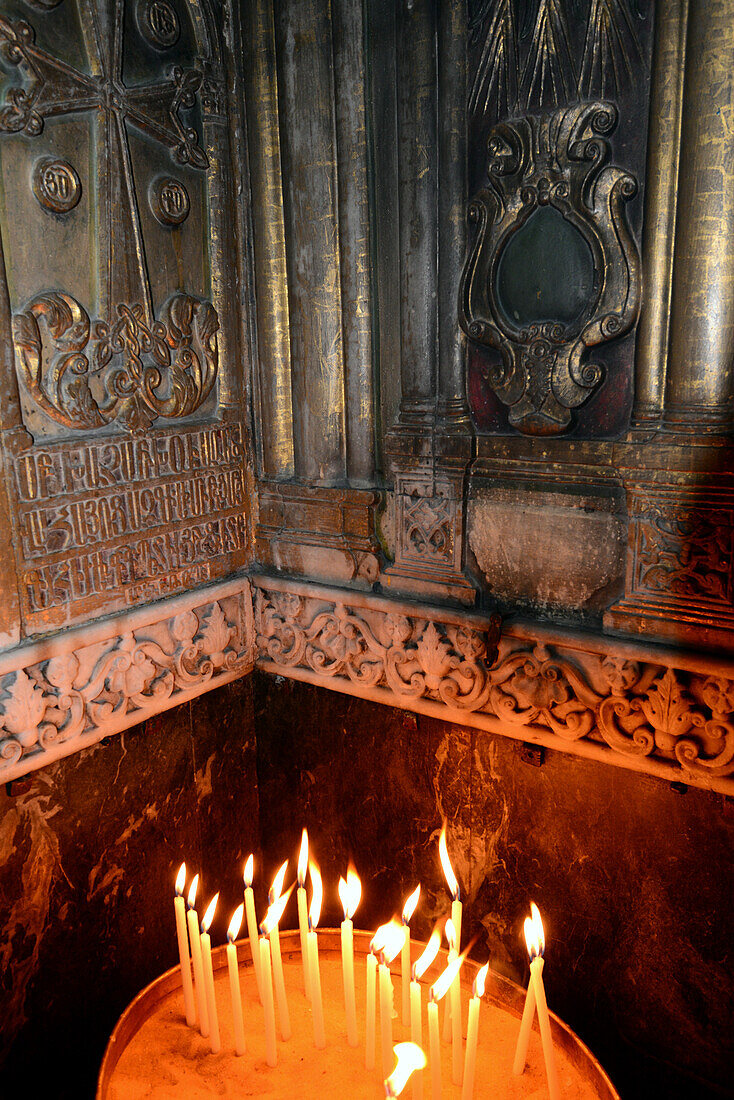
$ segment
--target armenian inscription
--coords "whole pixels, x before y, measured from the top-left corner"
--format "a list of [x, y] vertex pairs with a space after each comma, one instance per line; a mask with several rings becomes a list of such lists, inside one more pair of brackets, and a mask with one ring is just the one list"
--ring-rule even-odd
[[165, 225], [174, 226], [182, 224], [188, 216], [190, 208], [190, 202], [188, 194], [183, 184], [171, 177], [165, 177], [155, 181], [150, 190], [150, 198], [151, 208], [158, 221]]
[[166, 49], [174, 45], [180, 36], [180, 26], [176, 11], [167, 0], [145, 0], [138, 7], [138, 23], [142, 34], [152, 45], [159, 49]]
[[238, 565], [246, 544], [244, 449], [240, 424], [197, 427], [140, 438], [122, 438], [35, 448], [15, 457], [13, 466], [22, 561], [22, 587], [29, 614], [47, 614], [57, 608], [83, 613], [85, 600], [104, 594], [123, 606], [163, 596], [217, 576]]

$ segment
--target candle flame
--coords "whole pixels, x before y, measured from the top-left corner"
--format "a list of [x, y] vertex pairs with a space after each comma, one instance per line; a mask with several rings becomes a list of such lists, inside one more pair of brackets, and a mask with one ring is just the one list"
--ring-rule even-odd
[[315, 930], [318, 924], [320, 918], [323, 895], [323, 886], [320, 871], [317, 865], [313, 861], [309, 861], [309, 873], [311, 878], [312, 888], [312, 894], [308, 917], [310, 930]]
[[464, 954], [452, 960], [447, 966], [443, 972], [430, 988], [430, 996], [433, 1001], [438, 1001], [443, 997], [450, 987], [464, 960]]
[[188, 894], [187, 901], [187, 905], [189, 909], [194, 909], [195, 905], [197, 889], [198, 888], [199, 874], [197, 873], [191, 883]]
[[281, 896], [289, 860], [286, 860], [279, 869], [274, 879], [268, 896], [268, 900], [271, 905]]
[[308, 862], [309, 846], [307, 830], [303, 828], [297, 867], [297, 881], [299, 887], [305, 887], [306, 875], [308, 867]]
[[251, 853], [248, 857], [245, 864], [243, 878], [244, 876], [244, 883], [246, 888], [251, 888], [253, 880], [254, 864], [254, 855]]
[[543, 955], [545, 947], [545, 938], [543, 925], [540, 913], [537, 906], [533, 901], [531, 904], [531, 917], [526, 919], [524, 923], [525, 938], [527, 947], [531, 960], [539, 956]]
[[400, 953], [405, 939], [405, 932], [401, 921], [394, 918], [390, 922], [380, 927], [376, 935], [382, 932], [381, 942], [378, 950], [382, 953], [383, 962], [388, 965], [392, 962], [395, 957]]
[[402, 913], [402, 922], [407, 925], [411, 918], [416, 908], [421, 892], [421, 887], [419, 883], [415, 890], [409, 896], [405, 902]]
[[434, 929], [425, 948], [420, 956], [413, 965], [413, 980], [418, 981], [426, 971], [436, 957], [440, 946], [442, 933], [439, 924]]
[[444, 821], [439, 840], [439, 851], [440, 859], [446, 880], [453, 900], [459, 900], [459, 885], [449, 859], [446, 840], [446, 824]]
[[451, 950], [456, 950], [456, 930], [453, 921], [449, 917], [445, 924], [445, 934], [450, 952]]
[[343, 907], [345, 920], [352, 920], [361, 899], [361, 881], [353, 866], [350, 864], [347, 872], [347, 876], [346, 880], [340, 877], [338, 888], [339, 896]]
[[183, 894], [186, 878], [186, 865], [183, 861], [177, 875], [175, 885], [175, 890], [176, 896], [181, 897]]
[[473, 984], [473, 995], [480, 998], [484, 996], [486, 979], [489, 968], [489, 963], [486, 963], [478, 972]]
[[264, 918], [260, 925], [261, 934], [267, 936], [278, 924], [282, 916], [293, 889], [292, 885], [285, 893], [280, 895], [277, 900], [270, 905]]
[[244, 904], [242, 903], [235, 910], [231, 919], [227, 932], [227, 936], [228, 942], [232, 943], [236, 940], [242, 925], [244, 910]]
[[402, 1092], [412, 1073], [426, 1066], [427, 1060], [423, 1051], [418, 1045], [411, 1042], [397, 1043], [393, 1048], [397, 1059], [397, 1064], [391, 1075], [384, 1081], [387, 1098], [397, 1098]]
[[219, 891], [211, 900], [202, 919], [201, 926], [203, 933], [207, 933], [213, 919], [219, 897]]

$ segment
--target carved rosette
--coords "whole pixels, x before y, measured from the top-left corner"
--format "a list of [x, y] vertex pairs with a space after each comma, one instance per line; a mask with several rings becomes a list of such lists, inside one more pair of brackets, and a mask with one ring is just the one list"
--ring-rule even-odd
[[[461, 281], [459, 315], [461, 326], [471, 341], [500, 352], [500, 362], [488, 374], [489, 385], [509, 409], [510, 423], [526, 435], [557, 435], [571, 427], [573, 409], [582, 405], [603, 382], [603, 368], [586, 360], [587, 349], [627, 334], [638, 316], [640, 294], [640, 263], [637, 249], [626, 222], [625, 205], [638, 189], [633, 177], [619, 168], [606, 165], [610, 150], [605, 138], [617, 125], [617, 110], [611, 103], [587, 102], [538, 116], [531, 115], [496, 125], [488, 137], [488, 187], [473, 197], [468, 216], [476, 226], [476, 236]], [[593, 266], [593, 281], [582, 309], [572, 321], [540, 316], [527, 323], [515, 323], [501, 303], [498, 288], [499, 266], [513, 237], [539, 209], [554, 209], [587, 245]]]
[[249, 585], [240, 581], [241, 593], [233, 592], [230, 584], [217, 599], [187, 607], [168, 619], [150, 622], [103, 641], [74, 644], [73, 634], [58, 643], [51, 658], [33, 661], [0, 676], [0, 780], [6, 780], [97, 742], [103, 737], [137, 723], [158, 712], [248, 671], [252, 664], [249, 637]]

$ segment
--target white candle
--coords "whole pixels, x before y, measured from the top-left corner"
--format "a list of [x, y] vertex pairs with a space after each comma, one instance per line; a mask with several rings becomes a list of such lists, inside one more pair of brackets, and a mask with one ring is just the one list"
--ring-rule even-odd
[[383, 1078], [390, 1074], [392, 1059], [392, 993], [390, 972], [389, 967], [385, 964], [384, 957], [379, 966], [379, 989], [382, 1071]]
[[535, 1010], [535, 993], [534, 984], [531, 977], [528, 985], [513, 1066], [513, 1073], [518, 1076], [523, 1073], [526, 1064], [529, 1041]]
[[210, 903], [202, 920], [201, 945], [207, 1008], [209, 1020], [209, 1031], [210, 1045], [212, 1053], [218, 1053], [221, 1048], [220, 1036], [217, 1011], [216, 1006], [211, 951], [211, 942], [208, 932], [215, 910], [219, 895], [218, 892]]
[[274, 1068], [277, 1064], [276, 1032], [270, 957], [270, 948], [267, 936], [263, 935], [260, 939], [261, 970], [266, 1048], [266, 1060], [268, 1065]]
[[307, 934], [309, 975], [311, 982], [311, 1002], [313, 1022], [314, 1045], [318, 1049], [324, 1049], [326, 1045], [324, 1026], [323, 1005], [322, 1001], [318, 949], [317, 934], [315, 930], [310, 930]]
[[[450, 994], [446, 998], [444, 1004], [444, 1015], [443, 1038], [444, 1043], [449, 1043], [452, 1039], [452, 998]], [[451, 963], [457, 958], [455, 927], [451, 918], [446, 921], [445, 928], [445, 933], [448, 945], [448, 962]]]
[[174, 902], [177, 939], [180, 964], [186, 1021], [189, 1026], [194, 1026], [196, 1022], [196, 1009], [193, 988], [185, 903], [183, 896], [186, 876], [186, 866], [184, 861], [180, 867], [176, 881]]
[[227, 934], [228, 941], [226, 950], [229, 978], [236, 1055], [240, 1056], [245, 1054], [246, 1047], [241, 994], [236, 943], [236, 938], [240, 930], [242, 922], [244, 905], [240, 905], [234, 912]]
[[309, 914], [309, 929], [307, 933], [307, 943], [308, 975], [310, 983], [310, 996], [313, 1020], [314, 1042], [317, 1049], [322, 1049], [326, 1046], [324, 1028], [323, 1007], [321, 989], [317, 934], [316, 930], [320, 916], [323, 893], [322, 880], [318, 867], [315, 863], [309, 862], [309, 869], [312, 885], [312, 896]]
[[354, 976], [353, 923], [352, 918], [361, 898], [361, 883], [354, 869], [350, 866], [347, 873], [347, 879], [340, 878], [338, 890], [344, 911], [344, 919], [341, 925], [341, 942], [343, 985], [348, 1045], [352, 1048], [358, 1045]]
[[441, 1100], [441, 1062], [438, 1015], [438, 1005], [431, 993], [429, 997], [428, 1010], [429, 1042], [432, 1091], [432, 1100]]
[[269, 893], [269, 899], [270, 907], [267, 913], [272, 914], [277, 905], [278, 911], [274, 921], [268, 920], [274, 991], [282, 1039], [287, 1042], [291, 1035], [291, 1027], [284, 980], [278, 924], [291, 890], [285, 895], [285, 901], [282, 900], [282, 888], [288, 863], [286, 860], [277, 873], [272, 887]]
[[460, 995], [460, 980], [458, 972], [452, 983], [449, 993], [451, 1001], [452, 1045], [452, 1080], [455, 1085], [460, 1085], [462, 1081], [462, 1056], [463, 1052], [462, 1039], [462, 1017]]
[[310, 981], [308, 973], [308, 912], [307, 897], [305, 885], [308, 862], [308, 831], [304, 828], [302, 832], [302, 836], [297, 868], [297, 902], [301, 951], [305, 992], [307, 999], [310, 999]]
[[530, 964], [531, 980], [534, 987], [536, 1003], [548, 1084], [549, 1096], [550, 1100], [558, 1100], [560, 1095], [554, 1049], [551, 1035], [550, 1022], [542, 977], [544, 961], [542, 957], [536, 957]]
[[254, 855], [250, 854], [245, 864], [244, 877], [245, 888], [244, 893], [244, 899], [250, 949], [254, 968], [259, 1000], [262, 1005], [261, 972], [260, 952], [254, 893], [252, 887], [254, 864]]
[[377, 958], [371, 949], [367, 956], [366, 965], [366, 1004], [365, 1027], [365, 1069], [370, 1070], [374, 1069], [375, 1063], [375, 993], [377, 966]]
[[199, 875], [197, 874], [192, 881], [187, 900], [187, 921], [192, 957], [200, 1032], [203, 1037], [207, 1037], [209, 1033], [208, 1014], [202, 962], [198, 915], [195, 908], [195, 901]]
[[[422, 1002], [421, 987], [418, 981], [412, 980], [410, 984], [410, 1026], [411, 1042], [422, 1048]], [[412, 1094], [415, 1100], [422, 1100], [423, 1094], [422, 1076], [418, 1074], [413, 1078]]]
[[438, 1009], [437, 1002], [446, 994], [459, 971], [463, 961], [462, 957], [457, 957], [448, 963], [447, 967], [430, 988], [428, 1008], [431, 1070], [433, 1095], [431, 1100], [440, 1100], [441, 1090], [441, 1071], [439, 1038]]
[[411, 967], [410, 944], [410, 932], [409, 923], [419, 900], [421, 888], [420, 883], [406, 900], [403, 908], [402, 919], [404, 930], [404, 939], [401, 950], [401, 982], [402, 1004], [402, 1021], [404, 1026], [408, 1026], [410, 1014], [410, 985]]
[[462, 1100], [472, 1100], [473, 1096], [478, 1036], [478, 1026], [481, 998], [484, 993], [485, 980], [488, 969], [487, 963], [478, 973], [474, 983], [473, 994], [469, 1006], [466, 1049], [464, 1066], [462, 1096]]
[[[439, 857], [452, 898], [452, 906], [451, 923], [453, 927], [455, 936], [454, 945], [457, 957], [461, 953], [462, 907], [460, 899], [460, 893], [459, 884], [450, 861], [447, 848], [446, 831], [446, 823], [444, 822], [439, 839]], [[448, 998], [446, 1002], [444, 1020], [444, 1041], [448, 1042], [453, 1032], [451, 1021], [452, 1008], [455, 998]], [[459, 1032], [462, 1027], [459, 1023]]]

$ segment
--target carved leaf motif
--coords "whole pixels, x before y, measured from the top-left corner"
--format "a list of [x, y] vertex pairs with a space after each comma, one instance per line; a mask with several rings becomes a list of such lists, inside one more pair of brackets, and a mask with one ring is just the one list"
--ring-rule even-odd
[[37, 741], [37, 729], [45, 715], [47, 707], [45, 692], [30, 678], [24, 670], [20, 669], [16, 672], [14, 681], [9, 691], [9, 697], [4, 706], [3, 724], [7, 730], [15, 735], [23, 746], [28, 747]]
[[[688, 698], [679, 684], [673, 670], [668, 668], [663, 677], [655, 682], [648, 692], [647, 698], [640, 701], [640, 707], [645, 716], [658, 734], [657, 740], [661, 748], [671, 749], [676, 739], [688, 731], [693, 723], [693, 717]], [[662, 742], [660, 735], [666, 739]]]
[[215, 602], [210, 613], [207, 617], [201, 637], [202, 646], [205, 652], [210, 655], [215, 664], [221, 664], [224, 658], [224, 653], [234, 632], [228, 624], [219, 602]]
[[432, 690], [437, 690], [441, 679], [450, 671], [452, 664], [450, 646], [443, 641], [434, 623], [430, 622], [424, 630], [417, 644], [417, 651], [420, 662], [426, 676], [426, 684]]

